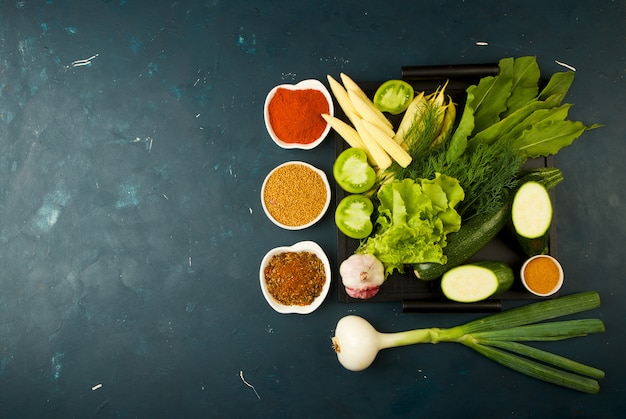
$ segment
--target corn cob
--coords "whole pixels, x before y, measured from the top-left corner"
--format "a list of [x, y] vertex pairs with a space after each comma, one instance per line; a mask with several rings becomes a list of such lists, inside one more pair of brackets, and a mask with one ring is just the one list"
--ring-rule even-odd
[[413, 124], [420, 120], [426, 104], [426, 98], [423, 91], [418, 95], [416, 95], [409, 105], [393, 138], [395, 142], [401, 145], [405, 148], [409, 148], [405, 142], [405, 135]]
[[442, 120], [441, 127], [440, 131], [437, 136], [433, 141], [430, 146], [431, 148], [435, 147], [443, 142], [448, 138], [451, 133], [453, 129], [456, 116], [456, 106], [450, 98], [448, 103], [445, 107], [445, 113]]
[[371, 154], [373, 165], [377, 166], [381, 171], [387, 169], [392, 163], [392, 159], [382, 147], [378, 143], [367, 129], [364, 120], [360, 119], [361, 120], [355, 120], [355, 127], [357, 132], [363, 141], [365, 145]]
[[354, 128], [340, 119], [330, 115], [326, 114], [322, 114], [322, 116], [337, 133], [352, 147], [363, 149], [364, 151], [368, 152], [367, 148], [364, 143], [360, 136]]
[[[348, 93], [358, 112], [365, 112], [360, 115], [365, 119], [379, 122], [381, 126], [385, 126], [390, 129], [394, 129], [391, 123], [380, 110], [377, 109], [371, 100], [363, 90], [350, 77], [343, 73], [341, 73], [341, 78]], [[355, 101], [354, 97], [358, 97], [359, 99]]]
[[355, 119], [362, 117], [357, 111], [350, 99], [346, 90], [340, 83], [331, 76], [327, 74], [327, 79], [332, 92], [339, 105], [348, 119], [353, 123]]
[[351, 101], [361, 116], [363, 120], [366, 120], [379, 127], [390, 136], [394, 135], [393, 129], [390, 125], [390, 123], [385, 116], [373, 107], [373, 105], [369, 99], [365, 100], [360, 96], [351, 90], [348, 90], [348, 95]]
[[412, 160], [411, 155], [401, 146], [393, 140], [391, 136], [390, 136], [376, 125], [367, 120], [363, 120], [364, 127], [372, 137], [392, 159], [396, 161], [401, 167], [406, 168]]

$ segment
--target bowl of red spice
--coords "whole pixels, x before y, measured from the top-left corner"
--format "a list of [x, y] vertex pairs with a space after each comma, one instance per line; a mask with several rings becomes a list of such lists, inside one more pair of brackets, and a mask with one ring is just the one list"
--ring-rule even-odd
[[279, 146], [286, 149], [312, 149], [321, 143], [327, 136], [331, 127], [322, 116], [322, 114], [334, 115], [333, 100], [328, 90], [319, 80], [308, 79], [295, 84], [284, 84], [274, 87], [268, 94], [265, 101], [264, 110], [265, 125], [272, 140]]
[[528, 259], [522, 266], [520, 274], [523, 285], [529, 292], [537, 296], [546, 297], [553, 295], [559, 291], [562, 286], [564, 278], [564, 274], [561, 264], [553, 257], [549, 255], [537, 255]]
[[331, 191], [328, 179], [323, 171], [310, 164], [300, 161], [290, 161], [279, 165], [266, 176], [261, 188], [261, 196], [262, 206], [269, 219], [279, 227], [289, 230], [300, 230], [311, 226], [320, 220], [327, 211], [331, 201]]
[[269, 251], [262, 260], [260, 268], [260, 284], [262, 292], [269, 305], [277, 312], [285, 314], [293, 313], [300, 314], [308, 314], [316, 310], [322, 304], [328, 293], [331, 281], [331, 268], [328, 258], [322, 248], [316, 243], [312, 241], [302, 241], [290, 246], [277, 247]]

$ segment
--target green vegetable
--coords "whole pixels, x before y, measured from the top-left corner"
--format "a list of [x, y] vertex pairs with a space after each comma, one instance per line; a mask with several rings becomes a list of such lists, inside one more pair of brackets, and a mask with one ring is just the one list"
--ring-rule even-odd
[[402, 80], [388, 80], [381, 85], [377, 90], [374, 96], [373, 103], [380, 111], [389, 113], [395, 115], [402, 113], [406, 110], [414, 96], [414, 89], [410, 84]]
[[449, 270], [464, 263], [477, 253], [481, 249], [490, 242], [507, 223], [510, 219], [510, 202], [505, 202], [498, 211], [492, 214], [477, 215], [462, 225], [458, 231], [448, 237], [447, 245], [444, 252], [446, 259], [445, 263], [430, 262], [417, 264], [413, 266], [414, 272], [418, 279], [428, 281], [438, 279]]
[[[555, 154], [563, 147], [569, 144], [586, 130], [598, 127], [598, 125], [586, 126], [579, 122], [574, 122], [566, 120], [570, 104], [561, 104], [573, 81], [574, 72], [562, 72], [553, 74], [544, 88], [540, 90], [540, 72], [535, 57], [503, 58], [499, 63], [500, 69], [498, 76], [483, 77], [478, 84], [468, 87], [466, 104], [451, 137], [433, 148], [424, 146], [423, 142], [413, 141], [416, 145], [408, 149], [413, 159], [405, 169], [393, 164], [388, 170], [394, 179], [413, 178], [430, 178], [436, 171], [456, 178], [464, 189], [467, 199], [457, 209], [465, 222], [479, 214], [489, 214], [497, 211], [508, 190], [515, 187], [516, 178], [526, 159]], [[427, 126], [435, 125], [436, 116], [432, 115], [426, 119], [432, 121]], [[416, 138], [430, 138], [428, 134], [417, 132]]]
[[427, 96], [422, 92], [414, 97], [407, 109], [399, 125], [394, 138], [396, 142], [406, 148], [411, 156], [419, 160], [430, 154], [433, 148], [446, 141], [451, 133], [453, 123], [456, 116], [456, 107], [450, 99], [446, 102], [445, 85]]
[[406, 171], [398, 172], [397, 179], [406, 177], [413, 178], [430, 177], [435, 173], [443, 173], [457, 179], [465, 191], [466, 199], [460, 203], [457, 209], [465, 223], [476, 215], [488, 215], [497, 212], [509, 191], [517, 186], [518, 176], [523, 159], [511, 152], [487, 145], [481, 145], [472, 153], [464, 153], [452, 164], [448, 164], [444, 153], [435, 153], [422, 160], [421, 165], [418, 161]]
[[333, 174], [336, 181], [341, 188], [347, 192], [352, 193], [362, 193], [368, 191], [374, 186], [376, 179], [376, 174], [374, 169], [369, 165], [367, 155], [363, 149], [351, 147], [339, 154], [333, 166]]
[[359, 194], [352, 194], [343, 198], [337, 206], [335, 213], [335, 222], [339, 230], [347, 236], [356, 239], [361, 239], [370, 235], [373, 229], [371, 218], [374, 208], [372, 201], [366, 196]]
[[514, 275], [512, 269], [507, 265], [501, 262], [495, 261], [484, 261], [458, 266], [446, 272], [443, 276], [441, 282], [441, 287], [442, 291], [447, 298], [451, 300], [466, 303], [481, 301], [500, 293], [508, 290], [512, 286], [514, 279]]
[[443, 252], [448, 234], [459, 230], [461, 218], [454, 208], [464, 197], [463, 190], [455, 179], [445, 175], [437, 174], [434, 179], [392, 181], [380, 187], [376, 196], [379, 202], [376, 221], [377, 231], [363, 242], [355, 252], [362, 254], [370, 254], [377, 257], [385, 266], [385, 274], [389, 274], [395, 269], [403, 271], [404, 265], [425, 262], [445, 263], [446, 258]]
[[530, 181], [523, 184], [518, 190], [515, 195], [512, 206], [512, 221], [518, 240], [524, 251], [528, 256], [548, 253], [548, 244], [549, 232], [552, 221], [553, 209], [550, 196], [544, 185], [534, 181]]
[[[447, 240], [447, 245], [444, 251], [446, 258], [446, 263], [420, 263], [413, 266], [416, 277], [423, 280], [433, 280], [439, 278], [450, 269], [464, 263], [473, 256], [496, 236], [501, 229], [508, 223], [511, 217], [511, 207], [514, 194], [509, 192], [508, 198], [504, 200], [496, 213], [477, 215], [462, 225], [456, 233], [450, 235]], [[549, 189], [555, 186], [563, 179], [561, 171], [556, 168], [541, 168], [525, 172], [521, 178], [524, 182], [532, 180], [540, 183]]]
[[393, 347], [424, 343], [457, 342], [469, 347], [492, 360], [521, 373], [551, 383], [582, 392], [595, 393], [599, 391], [598, 379], [605, 377], [602, 370], [530, 346], [519, 342], [561, 340], [604, 331], [604, 323], [598, 319], [586, 319], [539, 323], [548, 320], [600, 307], [600, 298], [596, 292], [585, 292], [542, 301], [515, 308], [448, 329], [436, 328], [419, 329], [393, 333], [380, 333], [363, 318], [352, 315], [343, 317], [337, 324], [332, 342], [339, 361], [345, 368], [355, 371], [366, 369], [375, 359], [380, 350]]
[[497, 76], [483, 78], [477, 85], [470, 86], [467, 90], [467, 101], [459, 125], [450, 142], [447, 152], [447, 160], [451, 163], [467, 150], [471, 151], [479, 144], [490, 144], [509, 149], [524, 158], [530, 158], [555, 154], [563, 147], [569, 145], [586, 130], [595, 128], [600, 125], [586, 126], [580, 122], [566, 120], [570, 105], [560, 105], [574, 79], [574, 72], [562, 72], [553, 74], [544, 89], [538, 95], [540, 70], [534, 57], [503, 58], [499, 63], [500, 70]]

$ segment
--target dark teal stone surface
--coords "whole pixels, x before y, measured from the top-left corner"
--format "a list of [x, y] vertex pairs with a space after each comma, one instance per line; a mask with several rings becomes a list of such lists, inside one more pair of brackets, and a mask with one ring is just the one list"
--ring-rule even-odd
[[[624, 162], [626, 158], [625, 86], [626, 8], [624, 1], [323, 1], [280, 1], [0, 0], [0, 418], [48, 418], [361, 417], [545, 417], [618, 418], [625, 409], [624, 312]], [[337, 301], [337, 277], [326, 302], [313, 315], [279, 315], [264, 302], [258, 283], [259, 262], [268, 249], [305, 240], [319, 241], [337, 267], [335, 227], [330, 213], [317, 226], [298, 232], [280, 230], [265, 217], [260, 202], [260, 186], [266, 174], [280, 162], [302, 159], [330, 172], [335, 150], [331, 137], [313, 151], [282, 151], [270, 140], [261, 117], [265, 95], [274, 85], [346, 73], [356, 80], [374, 81], [400, 77], [401, 66], [486, 63], [521, 55], [535, 55], [545, 75], [564, 70], [564, 64], [578, 70], [568, 98], [572, 119], [603, 124], [560, 152], [554, 161], [566, 177], [556, 192], [557, 252], [567, 274], [563, 294], [597, 289], [604, 304], [592, 314], [605, 321], [607, 333], [540, 346], [607, 371], [598, 395], [585, 395], [530, 379], [500, 366], [457, 344], [424, 345], [383, 351], [369, 370], [355, 374], [340, 367], [329, 343], [338, 319], [347, 314], [361, 314], [382, 331], [452, 326], [480, 316], [475, 313], [403, 313], [399, 303], [347, 304]]]

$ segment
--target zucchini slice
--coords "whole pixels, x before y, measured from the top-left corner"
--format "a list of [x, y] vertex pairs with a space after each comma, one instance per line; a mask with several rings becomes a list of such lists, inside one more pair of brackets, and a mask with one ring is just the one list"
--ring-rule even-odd
[[550, 227], [552, 220], [553, 210], [551, 200], [547, 190], [541, 183], [530, 181], [523, 184], [516, 193], [513, 201], [512, 212], [512, 219], [516, 232], [523, 237], [530, 238], [539, 238], [546, 234]]
[[501, 262], [495, 261], [484, 261], [458, 266], [448, 271], [442, 276], [441, 283], [441, 289], [446, 298], [457, 302], [468, 303], [481, 301], [510, 289], [514, 280], [514, 275], [512, 269], [507, 265]]
[[544, 254], [548, 252], [548, 240], [550, 227], [552, 223], [553, 209], [551, 199], [547, 190], [541, 183], [530, 181], [523, 184], [516, 193], [512, 205], [512, 222], [520, 244], [523, 250], [527, 255], [532, 256], [539, 254]]

